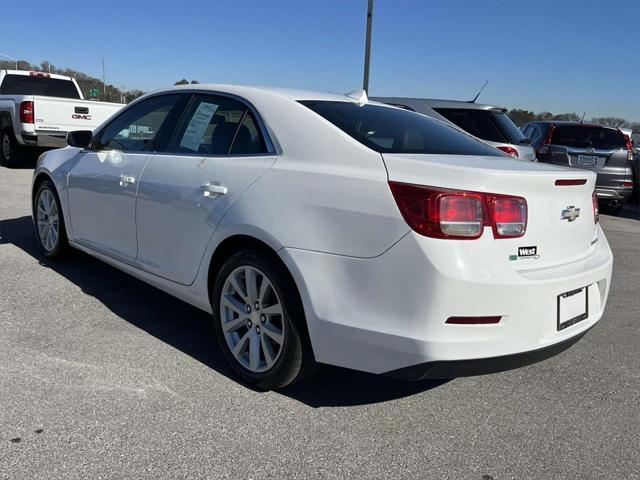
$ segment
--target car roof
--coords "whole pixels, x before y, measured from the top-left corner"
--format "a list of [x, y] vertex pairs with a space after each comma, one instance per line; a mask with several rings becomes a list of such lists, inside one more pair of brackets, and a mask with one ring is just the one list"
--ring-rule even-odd
[[597, 127], [608, 129], [621, 130], [615, 127], [606, 126], [598, 124], [571, 121], [551, 120], [534, 120], [526, 123], [529, 124], [534, 124], [532, 123], [539, 124], [547, 125], [554, 124], [552, 125], [574, 126]]
[[[233, 94], [243, 97], [270, 96], [276, 96], [290, 100], [297, 101], [311, 100], [328, 101], [357, 102], [358, 100], [345, 94], [279, 87], [238, 85], [226, 84], [208, 84], [193, 84], [176, 86], [158, 91], [152, 93], [164, 93], [172, 91], [191, 90], [218, 92]], [[376, 102], [367, 102], [370, 103], [378, 103]]]
[[370, 98], [379, 102], [405, 105], [414, 108], [422, 108], [426, 107], [431, 108], [452, 108], [474, 110], [495, 110], [506, 111], [506, 108], [487, 104], [480, 104], [469, 101], [465, 101], [441, 99], [437, 99], [410, 97], [381, 97], [375, 96]]

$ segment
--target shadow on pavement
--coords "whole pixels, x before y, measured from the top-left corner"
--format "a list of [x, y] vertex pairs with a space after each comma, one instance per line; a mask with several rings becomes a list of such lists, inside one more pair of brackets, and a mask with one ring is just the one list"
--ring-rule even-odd
[[[223, 375], [238, 381], [219, 350], [214, 335], [210, 315], [79, 251], [75, 251], [67, 259], [56, 261], [45, 258], [38, 250], [31, 217], [24, 216], [0, 221], [0, 244], [12, 244], [37, 259], [42, 266], [53, 270], [81, 288], [84, 293], [94, 297], [121, 318], [206, 365]], [[423, 392], [439, 386], [447, 381], [424, 381], [412, 383], [335, 367], [321, 366], [315, 375], [301, 383], [277, 391], [281, 394], [304, 403], [312, 407], [361, 405], [382, 402]]]

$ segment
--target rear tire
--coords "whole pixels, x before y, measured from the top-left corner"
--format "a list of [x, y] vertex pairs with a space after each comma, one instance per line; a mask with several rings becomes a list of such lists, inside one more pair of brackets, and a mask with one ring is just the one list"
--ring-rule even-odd
[[295, 284], [282, 264], [269, 256], [254, 250], [246, 249], [233, 254], [224, 262], [214, 282], [211, 296], [214, 315], [214, 330], [222, 352], [234, 371], [247, 383], [261, 389], [278, 389], [296, 382], [310, 374], [315, 364], [311, 348], [304, 331], [304, 314]]
[[53, 184], [50, 180], [45, 180], [39, 184], [34, 196], [33, 205], [33, 215], [38, 243], [39, 248], [46, 257], [51, 258], [60, 257], [69, 250], [69, 248], [61, 205], [57, 193]]
[[19, 158], [21, 157], [24, 149], [19, 146], [12, 129], [10, 128], [5, 128], [0, 133], [0, 165], [11, 168], [18, 166], [20, 162]]

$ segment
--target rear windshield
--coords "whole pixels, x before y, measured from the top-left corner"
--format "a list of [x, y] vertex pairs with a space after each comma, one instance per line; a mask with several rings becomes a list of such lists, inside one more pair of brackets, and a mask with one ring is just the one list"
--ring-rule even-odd
[[367, 104], [361, 106], [355, 103], [328, 101], [301, 101], [301, 103], [327, 120], [364, 145], [380, 153], [435, 154], [502, 156], [501, 152], [443, 123], [426, 116], [397, 108]]
[[462, 129], [477, 137], [488, 141], [502, 143], [520, 143], [524, 137], [512, 120], [503, 112], [498, 110], [453, 109], [447, 108], [434, 108], [434, 110], [453, 123]]
[[622, 149], [626, 148], [625, 140], [623, 134], [619, 131], [615, 129], [598, 127], [575, 125], [567, 126], [557, 125], [553, 132], [551, 143], [558, 145], [579, 148], [611, 149]]
[[1, 94], [14, 95], [34, 95], [78, 99], [80, 98], [79, 93], [75, 85], [72, 81], [45, 77], [9, 74], [4, 77], [0, 90]]

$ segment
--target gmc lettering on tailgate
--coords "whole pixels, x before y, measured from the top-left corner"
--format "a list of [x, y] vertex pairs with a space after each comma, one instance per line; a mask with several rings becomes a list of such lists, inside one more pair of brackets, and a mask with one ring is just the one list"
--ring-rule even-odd
[[87, 114], [72, 114], [72, 119], [77, 120], [91, 120], [91, 115]]

